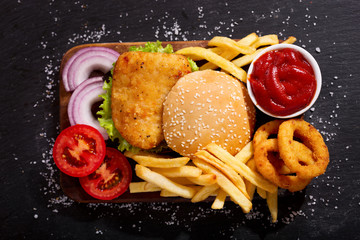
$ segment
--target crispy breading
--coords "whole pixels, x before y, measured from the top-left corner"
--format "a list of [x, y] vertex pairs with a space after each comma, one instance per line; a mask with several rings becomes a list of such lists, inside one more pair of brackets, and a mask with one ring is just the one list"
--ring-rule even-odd
[[187, 59], [183, 55], [160, 53], [134, 52], [126, 52], [119, 57], [116, 63], [113, 74], [112, 96], [111, 99], [112, 116], [115, 126], [120, 133], [131, 145], [144, 149], [150, 149], [155, 147], [163, 141], [162, 119], [163, 103], [166, 96], [178, 79], [191, 72], [191, 68]]

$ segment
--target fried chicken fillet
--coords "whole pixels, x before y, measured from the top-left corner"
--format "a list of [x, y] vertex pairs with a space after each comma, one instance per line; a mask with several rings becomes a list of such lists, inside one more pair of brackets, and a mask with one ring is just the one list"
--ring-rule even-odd
[[126, 52], [119, 57], [114, 68], [111, 100], [112, 116], [115, 126], [124, 139], [134, 146], [143, 149], [150, 149], [155, 147], [161, 143], [164, 139], [162, 127], [162, 121], [163, 103], [168, 93], [179, 78], [191, 72], [191, 68], [186, 57], [176, 54], [137, 52]]

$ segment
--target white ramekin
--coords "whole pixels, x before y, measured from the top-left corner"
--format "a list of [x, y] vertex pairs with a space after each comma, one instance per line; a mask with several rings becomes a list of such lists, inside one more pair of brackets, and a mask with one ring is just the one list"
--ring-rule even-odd
[[[322, 84], [322, 78], [320, 69], [318, 63], [310, 53], [304, 49], [298, 46], [290, 44], [276, 44], [268, 47], [258, 54], [252, 62], [249, 67], [247, 75], [247, 87], [249, 95], [255, 106], [264, 113], [272, 117], [277, 118], [283, 118], [281, 119], [292, 118], [298, 116], [306, 112], [314, 104], [318, 97], [320, 93]], [[253, 69], [253, 63], [261, 56], [265, 53], [269, 51], [283, 49], [285, 48], [290, 48], [299, 51], [309, 63], [312, 67], [314, 71], [315, 79], [317, 83], [316, 90], [313, 98], [311, 102], [304, 108], [292, 114], [284, 116], [280, 116], [272, 114], [263, 109], [258, 103], [252, 91], [251, 86], [249, 79]]]

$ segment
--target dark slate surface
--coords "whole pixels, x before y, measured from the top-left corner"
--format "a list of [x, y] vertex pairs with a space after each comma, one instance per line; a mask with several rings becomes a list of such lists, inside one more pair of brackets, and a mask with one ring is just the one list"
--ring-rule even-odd
[[[101, 1], [44, 1], [6, 0], [1, 2], [0, 14], [1, 68], [0, 96], [1, 108], [0, 122], [1, 158], [0, 179], [0, 239], [206, 239], [232, 238], [237, 239], [359, 239], [360, 211], [359, 122], [360, 70], [359, 51], [360, 31], [359, 22], [360, 2], [356, 0], [332, 1], [236, 1]], [[254, 202], [254, 212], [244, 215], [240, 208], [229, 202], [223, 210], [216, 211], [210, 210], [210, 203], [191, 204], [185, 203], [78, 204], [67, 198], [59, 188], [59, 174], [51, 158], [51, 147], [59, 131], [58, 96], [59, 67], [63, 54], [72, 47], [83, 43], [110, 42], [193, 40], [209, 39], [217, 35], [240, 38], [253, 31], [261, 35], [274, 33], [283, 39], [291, 35], [298, 37], [297, 44], [307, 49], [319, 62], [323, 75], [323, 88], [320, 96], [314, 107], [305, 115], [305, 119], [314, 124], [322, 133], [330, 150], [331, 162], [326, 173], [313, 181], [305, 191], [294, 194], [283, 192], [279, 198], [279, 222], [271, 224], [265, 202], [257, 197]]]

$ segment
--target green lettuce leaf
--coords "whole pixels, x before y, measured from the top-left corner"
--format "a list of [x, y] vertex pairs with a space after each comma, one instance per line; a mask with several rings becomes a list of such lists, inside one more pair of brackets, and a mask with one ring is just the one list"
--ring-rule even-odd
[[[172, 45], [168, 44], [167, 44], [165, 48], [163, 47], [161, 42], [159, 40], [155, 42], [148, 42], [143, 46], [133, 46], [129, 48], [129, 51], [135, 51], [150, 52], [169, 53], [169, 54], [174, 53]], [[193, 72], [199, 70], [198, 66], [196, 64], [192, 59], [188, 58], [189, 63], [191, 68]]]
[[190, 66], [192, 70], [192, 72], [198, 71], [199, 69], [199, 67], [197, 65], [192, 59], [188, 58], [187, 58], [189, 62]]
[[[111, 141], [118, 142], [118, 150], [122, 152], [127, 151], [138, 152], [140, 149], [129, 144], [121, 135], [115, 127], [114, 123], [112, 119], [111, 104], [111, 92], [113, 77], [113, 68], [111, 74], [108, 79], [104, 83], [103, 88], [106, 92], [99, 97], [103, 98], [103, 103], [99, 106], [100, 110], [96, 113], [99, 115], [98, 120], [100, 124], [107, 132]], [[173, 53], [173, 47], [169, 44], [164, 48], [162, 46], [160, 40], [156, 42], [149, 42], [144, 45], [146, 46], [134, 46], [129, 48], [129, 51], [158, 52], [165, 53]], [[150, 151], [156, 152], [160, 152], [165, 149], [168, 148], [164, 142], [157, 147]], [[188, 58], [189, 63], [191, 67], [192, 71], [198, 71], [199, 69], [194, 61]]]
[[148, 42], [143, 46], [133, 46], [129, 48], [129, 51], [135, 51], [150, 52], [167, 53], [173, 53], [173, 47], [169, 44], [164, 48], [159, 40], [155, 42]]

